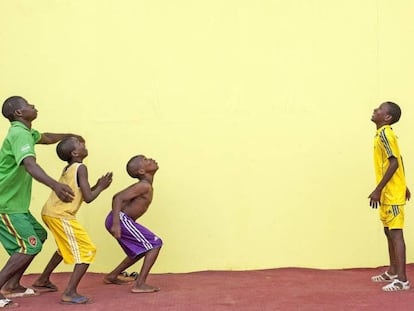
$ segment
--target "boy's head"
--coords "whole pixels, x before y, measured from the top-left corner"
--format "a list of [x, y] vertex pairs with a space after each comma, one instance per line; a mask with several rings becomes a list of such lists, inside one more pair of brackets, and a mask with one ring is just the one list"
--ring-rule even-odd
[[147, 174], [154, 175], [155, 173], [158, 169], [158, 165], [156, 161], [155, 160], [146, 158], [144, 155], [136, 155], [129, 160], [126, 166], [126, 169], [128, 173], [131, 177], [140, 179], [140, 180]]
[[25, 120], [30, 121], [34, 120], [37, 116], [37, 111], [34, 105], [30, 105], [23, 97], [19, 96], [13, 96], [6, 99], [3, 104], [2, 109], [2, 115], [6, 118], [11, 122], [21, 119]]
[[374, 122], [378, 124], [387, 124], [391, 125], [399, 121], [399, 120], [401, 116], [401, 109], [396, 103], [389, 101], [386, 102], [382, 103], [378, 108], [374, 109], [374, 112], [371, 119]]
[[59, 142], [56, 148], [57, 153], [60, 159], [67, 162], [71, 162], [74, 159], [81, 160], [85, 158], [88, 154], [88, 152], [83, 141], [81, 141], [76, 137], [68, 137]]

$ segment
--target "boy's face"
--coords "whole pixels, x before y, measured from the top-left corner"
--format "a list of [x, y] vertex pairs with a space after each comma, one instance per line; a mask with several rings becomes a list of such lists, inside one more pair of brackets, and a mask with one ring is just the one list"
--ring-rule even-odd
[[144, 156], [140, 160], [139, 167], [140, 165], [140, 171], [142, 170], [146, 172], [154, 172], [154, 173], [159, 169], [158, 164], [155, 160], [151, 159], [149, 159]]
[[38, 112], [34, 105], [29, 104], [28, 102], [23, 102], [21, 108], [15, 110], [15, 115], [17, 115], [23, 119], [28, 121], [32, 121], [36, 119], [37, 117], [37, 112]]
[[72, 138], [74, 141], [75, 149], [72, 151], [79, 157], [84, 158], [88, 155], [88, 151], [85, 145], [85, 142], [83, 142], [76, 138]]
[[374, 109], [371, 119], [374, 123], [378, 124], [379, 123], [383, 123], [385, 124], [389, 122], [392, 118], [390, 114], [389, 113], [387, 104], [384, 103], [379, 106], [379, 107]]

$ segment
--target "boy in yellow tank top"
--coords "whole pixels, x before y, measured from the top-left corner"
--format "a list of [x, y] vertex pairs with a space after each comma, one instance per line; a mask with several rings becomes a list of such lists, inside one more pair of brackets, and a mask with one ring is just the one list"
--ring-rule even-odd
[[67, 183], [73, 190], [75, 194], [72, 202], [68, 203], [61, 200], [52, 192], [49, 197], [42, 210], [42, 218], [45, 223], [52, 233], [55, 239], [58, 249], [54, 254], [43, 272], [33, 285], [35, 287], [48, 287], [52, 290], [58, 290], [50, 281], [50, 276], [53, 271], [62, 260], [68, 264], [76, 264], [68, 284], [62, 295], [61, 303], [68, 304], [83, 304], [91, 302], [88, 298], [77, 293], [77, 288], [81, 279], [94, 259], [96, 251], [96, 248], [90, 239], [88, 234], [76, 218], [76, 214], [80, 207], [83, 201], [90, 203], [104, 190], [109, 187], [112, 181], [112, 173], [108, 173], [100, 178], [94, 186], [90, 187], [88, 180], [88, 172], [86, 167], [82, 162], [88, 153], [84, 142], [75, 137], [71, 137], [61, 141], [57, 146], [57, 153], [60, 159], [68, 162], [60, 178], [60, 182]]
[[369, 196], [371, 208], [380, 208], [379, 214], [384, 227], [384, 232], [387, 238], [390, 264], [389, 268], [382, 274], [371, 277], [373, 282], [390, 282], [381, 288], [385, 291], [398, 291], [410, 289], [410, 284], [406, 275], [406, 251], [403, 233], [404, 219], [404, 207], [406, 200], [410, 200], [410, 191], [407, 189], [402, 159], [396, 137], [391, 126], [399, 120], [401, 115], [401, 110], [399, 106], [392, 102], [384, 102], [379, 107], [374, 110], [371, 120], [376, 124], [377, 132], [374, 141], [374, 162], [377, 186]]

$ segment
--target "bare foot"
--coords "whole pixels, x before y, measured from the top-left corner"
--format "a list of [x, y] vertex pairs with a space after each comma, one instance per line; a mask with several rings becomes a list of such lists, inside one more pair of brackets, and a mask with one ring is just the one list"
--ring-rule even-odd
[[156, 292], [160, 291], [160, 288], [145, 284], [142, 285], [137, 287], [133, 287], [131, 290], [132, 293], [149, 293]]
[[1, 299], [0, 300], [0, 308], [2, 309], [6, 309], [6, 308], [8, 309], [17, 307], [20, 305], [17, 303], [12, 301], [12, 300], [5, 298]]
[[18, 284], [17, 287], [12, 288], [10, 287], [3, 287], [2, 286], [1, 291], [2, 295], [4, 293], [12, 293], [19, 292], [23, 292], [28, 288], [23, 287], [22, 285]]
[[36, 280], [32, 285], [35, 289], [40, 290], [43, 292], [53, 292], [58, 291], [58, 290], [57, 286], [48, 280], [44, 282], [42, 282], [38, 280]]
[[91, 303], [90, 299], [87, 297], [79, 295], [72, 296], [72, 297], [64, 295], [63, 295], [61, 299], [61, 304], [67, 304], [71, 305], [78, 304], [87, 304]]
[[31, 288], [28, 288], [22, 287], [21, 286], [17, 288], [10, 291], [1, 291], [1, 295], [2, 294], [7, 298], [18, 298], [27, 297], [38, 296], [39, 294], [39, 293]]
[[113, 279], [106, 276], [107, 277], [104, 277], [103, 281], [105, 284], [109, 284], [122, 285], [131, 284], [132, 281], [126, 280], [122, 280], [118, 278]]

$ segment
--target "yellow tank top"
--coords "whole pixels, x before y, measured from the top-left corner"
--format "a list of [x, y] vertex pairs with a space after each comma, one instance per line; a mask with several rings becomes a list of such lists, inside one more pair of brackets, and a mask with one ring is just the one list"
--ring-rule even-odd
[[72, 189], [75, 195], [73, 201], [68, 203], [60, 200], [53, 190], [50, 195], [42, 210], [42, 215], [59, 218], [71, 219], [75, 219], [75, 216], [81, 205], [83, 201], [83, 196], [78, 184], [77, 177], [77, 173], [78, 169], [82, 163], [73, 163], [68, 167], [64, 170], [59, 180], [59, 182], [66, 184]]

